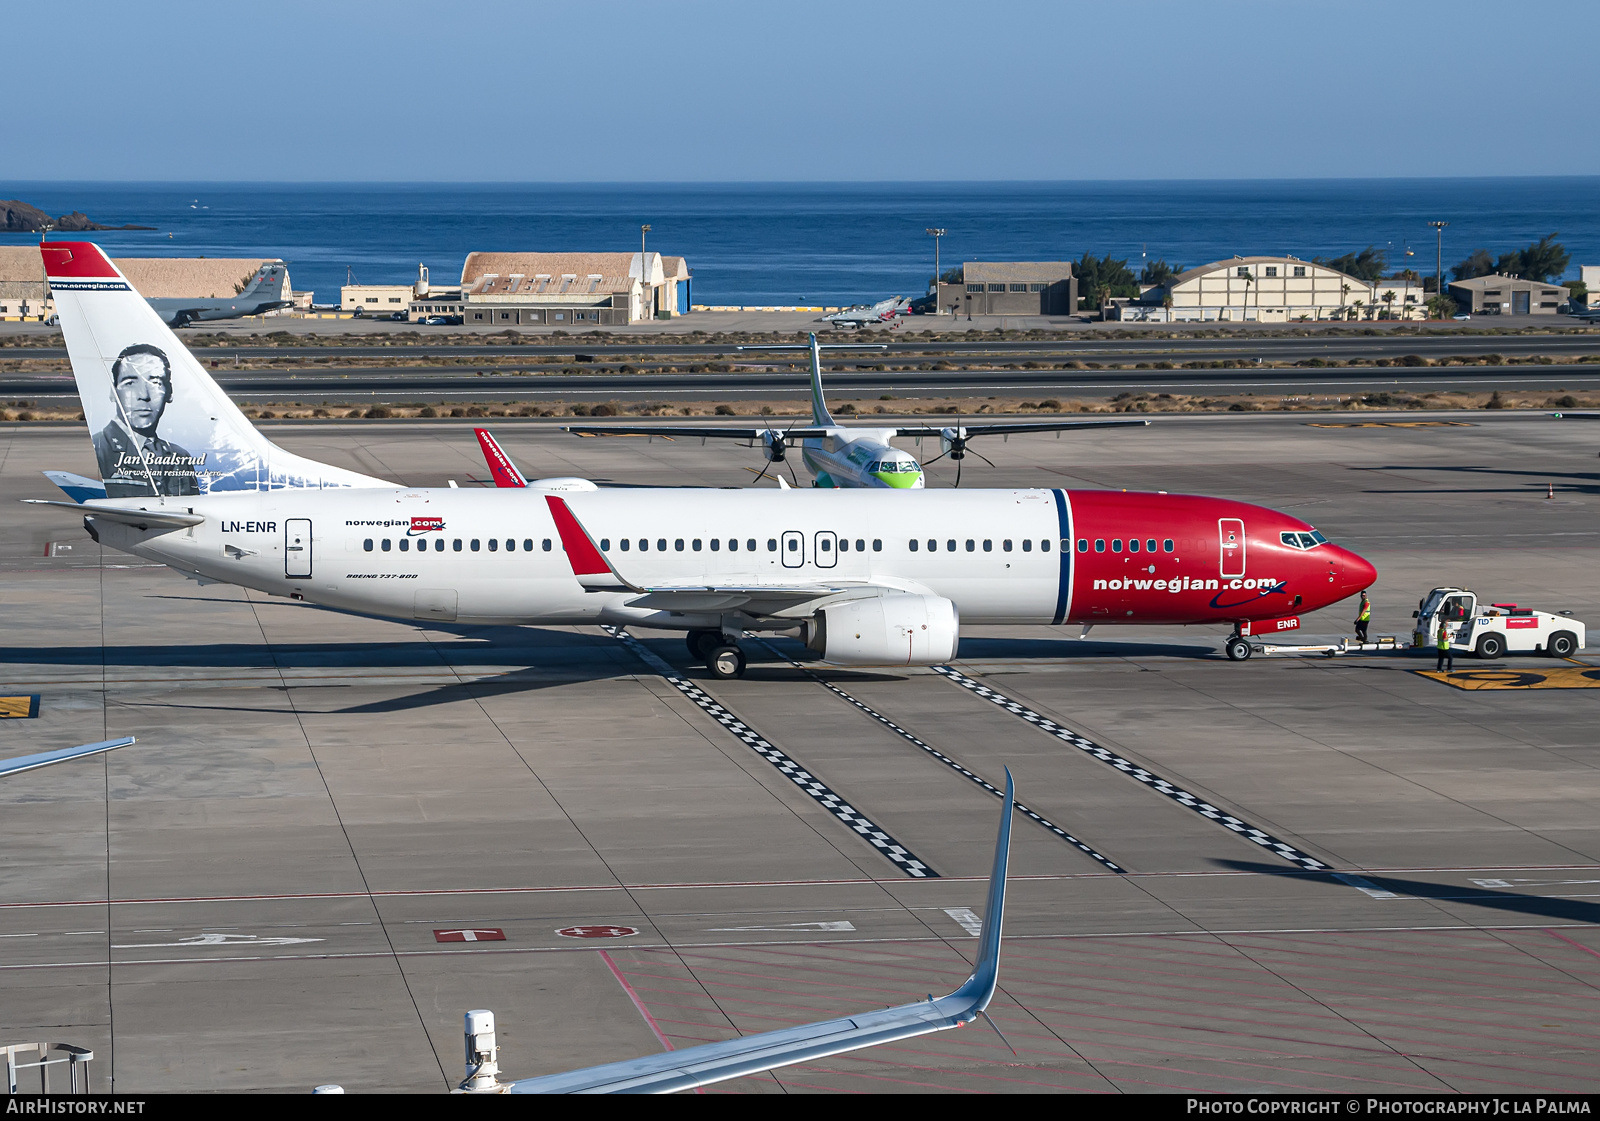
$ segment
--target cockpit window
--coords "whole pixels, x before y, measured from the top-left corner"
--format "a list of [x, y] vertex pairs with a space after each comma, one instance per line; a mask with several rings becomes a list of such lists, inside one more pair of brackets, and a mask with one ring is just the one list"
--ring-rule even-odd
[[1301, 532], [1299, 538], [1301, 547], [1308, 549], [1319, 543], [1317, 534]]
[[1320, 544], [1327, 542], [1327, 538], [1319, 532], [1315, 531], [1305, 532], [1285, 531], [1280, 533], [1280, 539], [1283, 544], [1289, 547], [1299, 549], [1310, 549]]

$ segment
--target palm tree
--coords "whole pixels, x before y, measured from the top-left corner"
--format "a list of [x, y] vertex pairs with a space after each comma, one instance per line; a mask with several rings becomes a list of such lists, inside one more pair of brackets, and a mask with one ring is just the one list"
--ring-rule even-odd
[[1342, 281], [1340, 286], [1342, 303], [1340, 310], [1340, 318], [1348, 318], [1348, 311], [1350, 286], [1347, 281]]
[[1395, 299], [1395, 292], [1391, 289], [1384, 292], [1381, 298], [1383, 302], [1387, 305], [1388, 318], [1393, 319], [1393, 303]]

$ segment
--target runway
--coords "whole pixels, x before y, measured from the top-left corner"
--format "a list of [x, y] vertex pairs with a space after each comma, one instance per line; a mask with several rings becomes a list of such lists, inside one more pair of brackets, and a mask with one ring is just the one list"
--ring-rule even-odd
[[[95, 1088], [134, 1094], [176, 1090], [444, 1090], [461, 1078], [460, 1013], [492, 1007], [509, 1076], [545, 1073], [911, 1000], [959, 982], [973, 950], [1004, 767], [1031, 812], [1014, 825], [1013, 892], [995, 1019], [1018, 1054], [982, 1025], [712, 1087], [715, 1092], [1586, 1092], [1600, 1060], [1591, 1007], [1600, 976], [1600, 753], [1592, 736], [1600, 690], [1466, 691], [1420, 676], [1413, 656], [1225, 661], [1217, 633], [1181, 628], [972, 628], [950, 670], [838, 670], [803, 662], [793, 641], [748, 642], [745, 678], [713, 682], [674, 635], [639, 630], [631, 641], [596, 628], [471, 628], [349, 617], [178, 575], [92, 546], [70, 512], [15, 503], [55, 495], [41, 469], [95, 473], [90, 440], [79, 430], [0, 425], [0, 498], [13, 513], [0, 543], [6, 621], [0, 686], [42, 696], [37, 719], [0, 720], [4, 756], [130, 733], [140, 742], [110, 755], [18, 776], [0, 787], [0, 1033], [15, 1041], [46, 1036], [96, 1048]], [[1209, 492], [1291, 510], [1377, 564], [1374, 634], [1406, 634], [1417, 598], [1438, 584], [1599, 621], [1596, 432], [1529, 414], [1471, 414], [1460, 428], [1312, 428], [1301, 416], [1176, 417], [1149, 429], [1010, 439], [963, 483]], [[529, 477], [578, 474], [620, 484], [745, 485], [761, 465], [745, 447], [575, 440], [540, 422], [499, 433]], [[296, 452], [419, 487], [483, 477], [478, 446], [460, 425], [276, 425], [271, 437]], [[860, 829], [783, 768], [788, 759], [871, 825]], [[1348, 634], [1347, 604], [1306, 617], [1308, 636]], [[1494, 665], [1548, 669], [1572, 663], [1519, 656]]]
[[[1052, 370], [828, 372], [825, 379], [831, 402], [871, 399], [887, 394], [907, 398], [987, 397], [997, 395], [1054, 395], [1060, 397], [1102, 398], [1125, 392], [1189, 394], [1303, 394], [1341, 396], [1383, 390], [1412, 392], [1553, 391], [1600, 391], [1600, 363], [1591, 364], [1469, 367], [1213, 370]], [[531, 374], [523, 372], [371, 368], [338, 372], [293, 372], [217, 373], [216, 380], [237, 400], [261, 403], [295, 401], [306, 403], [393, 403], [407, 401], [722, 401], [800, 399], [809, 395], [809, 383], [804, 374], [777, 372], [705, 374]], [[0, 397], [20, 397], [38, 402], [65, 401], [77, 395], [71, 374], [0, 374]]]

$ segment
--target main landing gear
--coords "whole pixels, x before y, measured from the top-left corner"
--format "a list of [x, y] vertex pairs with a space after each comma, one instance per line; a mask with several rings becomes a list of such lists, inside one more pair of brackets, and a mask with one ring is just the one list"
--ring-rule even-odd
[[1252, 648], [1249, 642], [1237, 632], [1229, 636], [1224, 645], [1224, 650], [1229, 660], [1240, 661], [1248, 660], [1252, 652]]
[[746, 669], [746, 659], [741, 649], [725, 637], [722, 632], [713, 630], [690, 630], [686, 636], [686, 644], [692, 656], [703, 661], [710, 673], [717, 678], [726, 679], [742, 677]]

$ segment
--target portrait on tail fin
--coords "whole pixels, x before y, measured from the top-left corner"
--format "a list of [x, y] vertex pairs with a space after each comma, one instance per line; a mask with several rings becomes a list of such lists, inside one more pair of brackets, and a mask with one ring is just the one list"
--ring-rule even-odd
[[177, 444], [162, 438], [157, 430], [172, 396], [172, 366], [165, 352], [151, 344], [139, 343], [124, 348], [110, 367], [114, 415], [92, 439], [108, 497], [131, 497], [152, 495], [181, 496], [201, 494], [199, 472], [204, 466], [204, 456], [194, 456]]

